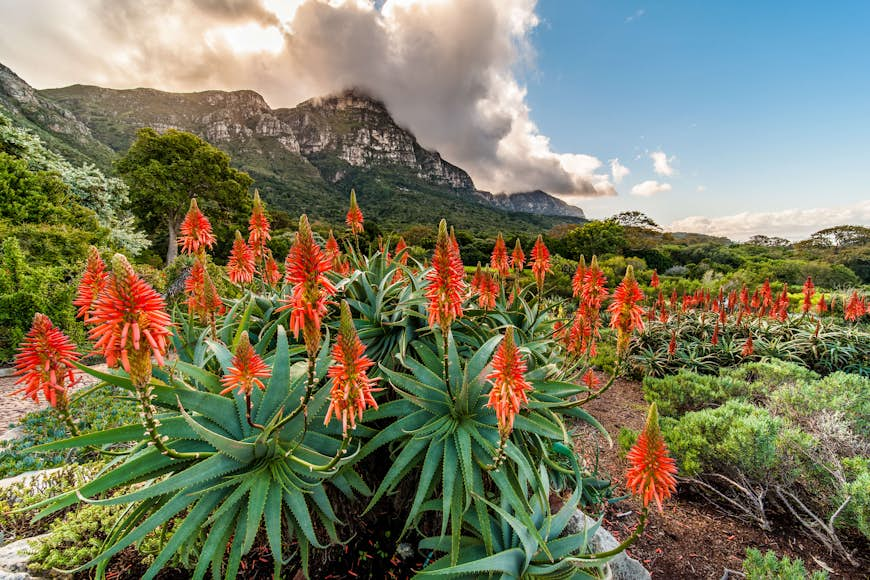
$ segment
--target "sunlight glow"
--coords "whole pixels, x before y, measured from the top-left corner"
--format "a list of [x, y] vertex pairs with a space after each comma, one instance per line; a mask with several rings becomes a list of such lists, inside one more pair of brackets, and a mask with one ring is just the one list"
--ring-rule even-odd
[[265, 52], [275, 54], [280, 53], [284, 46], [284, 38], [282, 32], [275, 26], [264, 27], [255, 23], [238, 26], [216, 28], [208, 31], [205, 36], [205, 41], [209, 46], [214, 47], [221, 45], [227, 45], [235, 54], [245, 54]]

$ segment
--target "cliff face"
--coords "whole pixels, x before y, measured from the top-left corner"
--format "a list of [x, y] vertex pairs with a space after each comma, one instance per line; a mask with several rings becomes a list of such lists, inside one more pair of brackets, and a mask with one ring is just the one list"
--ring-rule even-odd
[[53, 149], [77, 161], [88, 160], [106, 168], [131, 145], [139, 128], [152, 127], [158, 130], [174, 128], [195, 133], [230, 154], [236, 165], [252, 174], [266, 199], [289, 213], [303, 212], [333, 220], [342, 215], [348, 189], [356, 187], [361, 200], [384, 215], [377, 216], [386, 223], [426, 223], [437, 218], [437, 210], [466, 221], [466, 227], [482, 227], [481, 222], [519, 226], [526, 222], [544, 225], [582, 219], [583, 211], [541, 191], [510, 195], [478, 191], [468, 173], [421, 146], [412, 133], [396, 124], [383, 103], [355, 89], [306, 101], [295, 107], [272, 109], [258, 93], [249, 90], [173, 93], [144, 88], [121, 90], [81, 85], [37, 91], [0, 64], [0, 107], [16, 121], [38, 133]]

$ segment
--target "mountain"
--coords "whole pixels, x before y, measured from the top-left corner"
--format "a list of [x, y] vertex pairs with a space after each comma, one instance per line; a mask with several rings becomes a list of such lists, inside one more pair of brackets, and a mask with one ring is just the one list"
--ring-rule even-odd
[[422, 147], [411, 132], [397, 125], [382, 102], [354, 89], [339, 94], [308, 100], [293, 108], [271, 109], [262, 96], [253, 91], [208, 91], [192, 93], [173, 93], [144, 88], [121, 90], [81, 85], [35, 91], [8, 69], [0, 67], [0, 105], [10, 111], [14, 119], [35, 130], [52, 146], [66, 154], [71, 149], [105, 169], [132, 144], [138, 128], [150, 126], [159, 130], [177, 128], [197, 134], [230, 154], [234, 164], [252, 175], [266, 202], [293, 215], [304, 212], [311, 216], [335, 222], [343, 219], [349, 189], [355, 187], [361, 204], [368, 217], [382, 226], [393, 228], [415, 224], [431, 224], [444, 216], [459, 228], [483, 232], [545, 230], [559, 223], [583, 221], [583, 211], [541, 191], [509, 195], [478, 191], [468, 173], [443, 159], [438, 153]]

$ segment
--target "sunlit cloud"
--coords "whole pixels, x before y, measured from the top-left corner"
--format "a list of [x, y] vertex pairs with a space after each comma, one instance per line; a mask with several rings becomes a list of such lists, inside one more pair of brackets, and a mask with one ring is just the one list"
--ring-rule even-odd
[[669, 183], [660, 183], [654, 180], [647, 180], [632, 187], [631, 192], [633, 195], [649, 197], [659, 193], [671, 191], [672, 187]]
[[624, 178], [630, 174], [630, 170], [625, 166], [621, 164], [618, 158], [610, 160], [611, 175], [614, 183], [617, 184], [621, 183]]
[[653, 161], [655, 173], [665, 176], [671, 176], [674, 174], [674, 170], [671, 164], [677, 159], [673, 156], [669, 157], [662, 151], [651, 152], [649, 156]]

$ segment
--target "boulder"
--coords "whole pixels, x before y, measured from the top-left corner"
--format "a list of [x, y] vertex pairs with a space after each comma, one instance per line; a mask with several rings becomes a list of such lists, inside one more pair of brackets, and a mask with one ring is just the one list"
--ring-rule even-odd
[[[615, 557], [609, 562], [613, 580], [650, 580], [652, 575], [636, 560], [629, 557], [623, 552]], [[590, 552], [604, 552], [617, 547], [620, 542], [609, 532], [600, 526], [589, 542]], [[578, 509], [570, 520], [564, 534], [576, 534], [594, 526], [596, 521]]]

